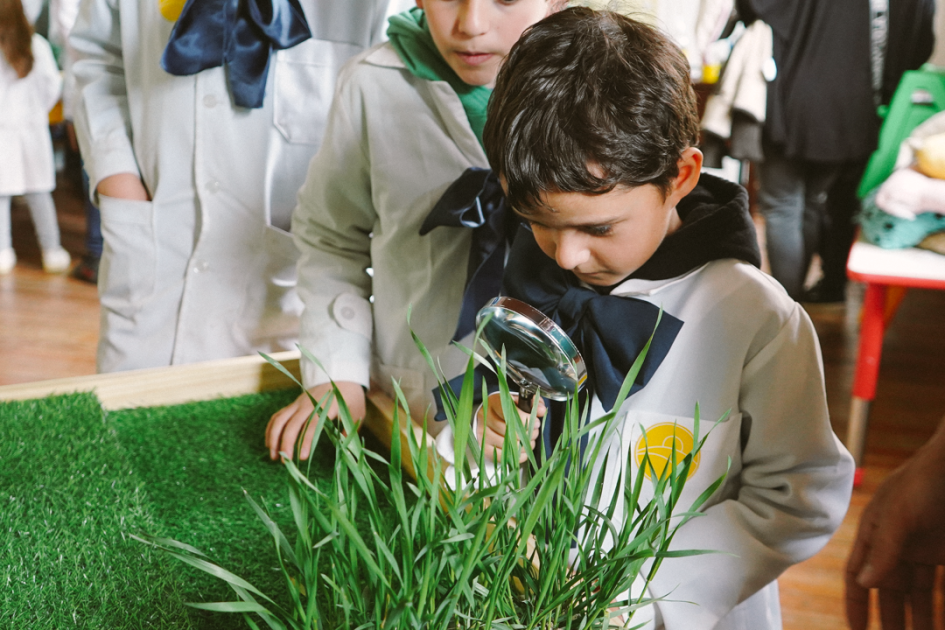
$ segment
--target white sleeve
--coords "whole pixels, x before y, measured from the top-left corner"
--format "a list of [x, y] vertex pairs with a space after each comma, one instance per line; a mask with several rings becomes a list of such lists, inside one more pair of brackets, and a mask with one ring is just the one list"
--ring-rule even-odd
[[41, 0], [23, 0], [22, 5], [23, 5], [24, 13], [31, 26], [34, 26], [39, 17], [42, 12], [44, 2]]
[[829, 423], [819, 344], [808, 315], [798, 306], [775, 337], [744, 365], [740, 391], [742, 467], [731, 494], [680, 529], [673, 542], [673, 549], [711, 549], [722, 553], [664, 561], [651, 588], [654, 594], [689, 603], [658, 603], [667, 630], [709, 630], [736, 606], [774, 580], [788, 567], [812, 556], [824, 546], [845, 516], [851, 495], [854, 466], [852, 458], [834, 434]]
[[133, 148], [122, 45], [119, 9], [114, 0], [89, 0], [81, 4], [78, 17], [68, 40], [75, 57], [72, 70], [76, 83], [74, 121], [85, 168], [90, 178], [90, 190], [94, 191], [102, 178], [119, 173], [139, 173]]
[[41, 35], [34, 34], [32, 40], [32, 50], [34, 57], [34, 64], [31, 73], [36, 73], [37, 77], [36, 85], [39, 90], [38, 96], [45, 112], [49, 112], [55, 106], [59, 99], [62, 91], [62, 77], [49, 44]]
[[61, 48], [65, 48], [67, 37], [75, 23], [79, 8], [80, 0], [49, 0], [49, 38], [50, 42]]
[[377, 218], [371, 195], [371, 177], [366, 135], [362, 120], [363, 103], [358, 92], [344, 87], [346, 73], [343, 69], [330, 111], [324, 139], [319, 151], [311, 162], [306, 180], [299, 193], [292, 221], [292, 232], [300, 254], [298, 265], [298, 292], [305, 306], [301, 319], [300, 344], [314, 355], [326, 369], [322, 370], [305, 359], [302, 363], [303, 384], [308, 387], [326, 382], [330, 378], [336, 381], [351, 381], [369, 386], [372, 345], [373, 316], [370, 302], [371, 278], [366, 271], [371, 265], [371, 234]]

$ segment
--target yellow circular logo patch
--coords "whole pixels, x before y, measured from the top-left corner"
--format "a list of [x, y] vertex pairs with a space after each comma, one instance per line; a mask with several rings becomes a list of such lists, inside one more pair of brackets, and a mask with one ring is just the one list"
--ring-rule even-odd
[[[681, 463], [684, 458], [693, 450], [694, 444], [693, 433], [686, 428], [674, 423], [659, 423], [650, 426], [646, 431], [645, 436], [640, 437], [635, 447], [634, 458], [638, 468], [642, 465], [644, 456], [648, 450], [650, 463], [658, 476], [662, 475], [667, 466], [671, 463], [674, 450], [677, 464]], [[697, 453], [693, 459], [688, 478], [692, 477], [698, 469], [702, 453]], [[647, 478], [651, 478], [651, 471], [649, 465], [643, 470]]]
[[163, 17], [171, 22], [176, 22], [180, 15], [185, 4], [186, 0], [158, 0], [160, 11]]

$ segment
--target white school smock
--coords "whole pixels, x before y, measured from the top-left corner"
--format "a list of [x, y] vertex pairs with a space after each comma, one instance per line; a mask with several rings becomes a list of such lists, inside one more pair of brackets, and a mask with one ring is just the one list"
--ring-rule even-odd
[[439, 226], [423, 237], [418, 234], [424, 219], [448, 187], [470, 166], [489, 166], [457, 95], [447, 82], [423, 80], [410, 74], [390, 44], [382, 44], [352, 60], [341, 72], [322, 147], [313, 161], [293, 219], [292, 230], [300, 251], [299, 292], [305, 305], [301, 329], [301, 344], [321, 362], [328, 374], [307, 361], [302, 361], [305, 387], [326, 382], [329, 378], [368, 385], [371, 379], [392, 394], [391, 378], [399, 379], [416, 422], [422, 418], [438, 381], [410, 337], [407, 322], [408, 308], [412, 307], [411, 326], [450, 377], [462, 372], [467, 356], [449, 345], [459, 316], [466, 277], [472, 230]]
[[104, 177], [123, 172], [139, 173], [153, 201], [145, 202], [99, 197], [105, 245], [98, 282], [102, 308], [98, 369], [110, 371], [193, 362], [295, 347], [301, 304], [295, 291], [296, 250], [288, 231], [291, 212], [310, 159], [320, 144], [337, 72], [343, 62], [383, 37], [388, 0], [301, 0], [313, 38], [292, 48], [272, 53], [263, 107], [249, 110], [232, 105], [222, 66], [190, 76], [171, 76], [160, 67], [160, 60], [174, 23], [162, 16], [158, 0], [93, 0], [84, 3], [70, 37], [77, 88], [75, 123], [92, 191]]
[[0, 196], [9, 196], [35, 192], [49, 192], [55, 188], [55, 169], [48, 114], [59, 98], [62, 86], [62, 79], [48, 42], [38, 34], [33, 34], [31, 44], [34, 61], [32, 71], [21, 79], [0, 52]]
[[[629, 463], [635, 480], [638, 459], [647, 443], [651, 453], [668, 457], [675, 437], [681, 445], [678, 462], [691, 447], [695, 406], [699, 404], [701, 437], [711, 431], [679, 502], [678, 511], [686, 511], [700, 494], [731, 466], [724, 485], [700, 508], [703, 513], [678, 530], [670, 550], [700, 549], [727, 552], [664, 560], [649, 590], [650, 596], [668, 598], [642, 610], [634, 621], [647, 621], [646, 629], [687, 630], [777, 630], [782, 627], [776, 579], [785, 569], [816, 554], [827, 542], [846, 514], [852, 490], [854, 462], [830, 427], [819, 343], [810, 318], [777, 282], [748, 263], [727, 259], [714, 261], [677, 278], [665, 280], [627, 280], [611, 293], [646, 300], [684, 321], [674, 343], [648, 384], [626, 400], [619, 413], [618, 434], [612, 438], [610, 462]], [[602, 500], [609, 505], [619, 468], [604, 471]], [[437, 440], [438, 451], [451, 463], [454, 457], [447, 430]], [[595, 394], [590, 416], [596, 419], [605, 413]], [[643, 504], [653, 495], [645, 481]], [[622, 503], [616, 518], [623, 519]], [[714, 426], [728, 412], [727, 420]]]
[[[662, 281], [628, 280], [611, 292], [650, 301], [684, 322], [674, 344], [648, 384], [624, 403], [620, 446], [624, 455], [614, 461], [632, 462], [634, 473], [643, 430], [672, 422], [692, 432], [695, 404], [699, 404], [702, 434], [712, 430], [679, 504], [683, 510], [724, 472], [729, 458], [732, 464], [725, 483], [702, 508], [703, 515], [683, 526], [672, 542], [675, 549], [709, 549], [728, 553], [665, 560], [649, 590], [652, 595], [699, 604], [657, 602], [656, 607], [666, 630], [774, 630], [782, 627], [776, 579], [785, 569], [812, 556], [824, 546], [843, 519], [850, 501], [854, 469], [853, 460], [830, 427], [819, 342], [808, 315], [772, 278], [746, 263], [728, 259], [711, 262], [681, 277]], [[712, 427], [726, 412], [731, 412], [726, 421]], [[595, 396], [596, 414], [603, 412]]]

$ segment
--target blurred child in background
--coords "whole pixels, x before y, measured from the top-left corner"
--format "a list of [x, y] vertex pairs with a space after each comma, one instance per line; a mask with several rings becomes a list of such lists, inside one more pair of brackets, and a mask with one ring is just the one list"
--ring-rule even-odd
[[51, 194], [55, 186], [55, 169], [48, 114], [59, 99], [62, 82], [51, 48], [45, 39], [32, 31], [20, 0], [0, 0], [0, 123], [0, 274], [10, 273], [16, 263], [16, 255], [12, 247], [10, 211], [12, 196], [23, 195], [28, 204], [41, 247], [44, 270], [49, 273], [60, 273], [67, 270], [71, 262], [70, 255], [61, 246], [55, 207]]

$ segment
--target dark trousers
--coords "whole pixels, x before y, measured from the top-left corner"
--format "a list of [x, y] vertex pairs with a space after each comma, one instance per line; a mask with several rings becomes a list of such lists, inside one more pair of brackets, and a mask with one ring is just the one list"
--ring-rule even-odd
[[856, 232], [856, 219], [861, 209], [861, 202], [857, 195], [857, 189], [865, 171], [866, 161], [844, 163], [840, 166], [835, 179], [828, 192], [818, 251], [822, 261], [823, 283], [825, 290], [843, 290], [847, 281], [846, 264]]
[[823, 262], [824, 286], [842, 289], [846, 282], [846, 260], [855, 232], [854, 220], [859, 210], [859, 201], [855, 192], [866, 163], [824, 163], [786, 158], [775, 147], [765, 146], [765, 159], [759, 167], [759, 205], [766, 222], [766, 246], [772, 274], [795, 300], [803, 297], [805, 279], [814, 253], [819, 254]]
[[82, 168], [82, 178], [86, 217], [86, 244], [87, 255], [97, 259], [101, 257], [103, 246], [103, 238], [101, 230], [101, 223], [100, 212], [97, 206], [90, 201], [89, 178], [84, 168]]

